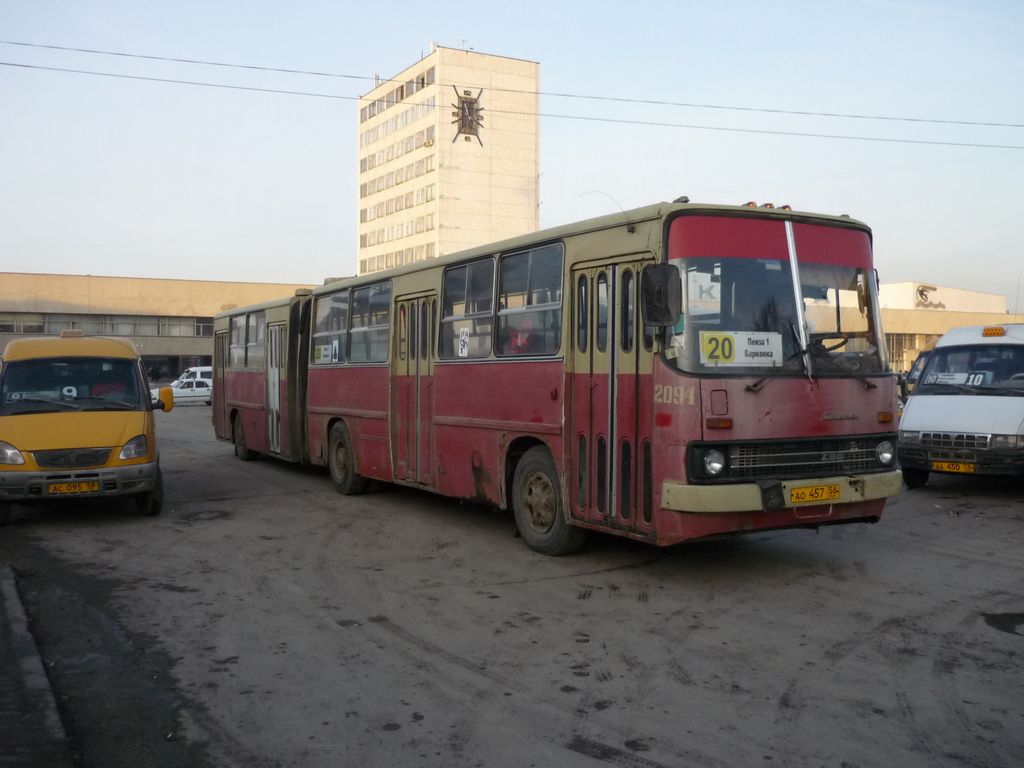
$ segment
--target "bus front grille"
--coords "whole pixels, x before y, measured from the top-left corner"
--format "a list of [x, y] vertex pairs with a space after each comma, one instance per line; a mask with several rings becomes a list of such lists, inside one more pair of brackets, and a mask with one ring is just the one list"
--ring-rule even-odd
[[818, 475], [844, 474], [877, 470], [881, 469], [875, 452], [881, 436], [867, 438], [771, 443], [761, 443], [734, 445], [729, 448], [728, 477], [732, 480], [748, 480], [782, 478], [797, 478]]

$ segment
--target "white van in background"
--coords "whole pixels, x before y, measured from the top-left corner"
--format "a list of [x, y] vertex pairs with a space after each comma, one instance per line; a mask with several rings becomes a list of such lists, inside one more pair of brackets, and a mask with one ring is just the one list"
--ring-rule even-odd
[[[211, 405], [213, 387], [212, 366], [199, 366], [185, 369], [176, 379], [167, 386], [171, 389], [174, 404], [179, 405], [190, 402]], [[158, 397], [156, 388], [151, 388], [151, 395], [154, 400]]]
[[212, 386], [213, 375], [212, 374], [212, 366], [187, 367], [175, 380], [176, 382], [189, 381], [189, 380], [202, 379], [206, 381]]
[[1024, 477], [1024, 323], [991, 326], [975, 326], [952, 329], [939, 340], [930, 355], [913, 392], [908, 399], [899, 426], [899, 459], [907, 487], [914, 488], [925, 485], [930, 472]]

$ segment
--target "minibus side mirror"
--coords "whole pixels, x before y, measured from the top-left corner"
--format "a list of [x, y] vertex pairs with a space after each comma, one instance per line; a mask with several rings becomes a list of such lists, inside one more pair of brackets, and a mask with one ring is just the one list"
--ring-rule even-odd
[[157, 400], [153, 404], [153, 408], [166, 412], [170, 412], [173, 408], [174, 401], [172, 388], [168, 386], [164, 386], [159, 389], [159, 395]]
[[643, 324], [659, 327], [672, 327], [678, 322], [682, 303], [680, 274], [677, 268], [670, 264], [654, 264], [644, 267], [641, 277], [641, 305]]

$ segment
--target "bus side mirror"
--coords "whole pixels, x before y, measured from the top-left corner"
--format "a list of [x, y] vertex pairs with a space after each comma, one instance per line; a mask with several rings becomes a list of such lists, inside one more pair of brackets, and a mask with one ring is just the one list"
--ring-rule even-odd
[[672, 327], [678, 322], [682, 307], [681, 284], [679, 270], [671, 264], [654, 264], [644, 267], [641, 277], [641, 305], [643, 324], [659, 327]]

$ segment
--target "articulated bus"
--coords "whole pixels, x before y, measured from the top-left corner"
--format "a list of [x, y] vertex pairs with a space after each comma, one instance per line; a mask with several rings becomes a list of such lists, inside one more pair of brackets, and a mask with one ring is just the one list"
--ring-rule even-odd
[[577, 549], [590, 529], [664, 545], [721, 534], [879, 520], [886, 499], [902, 487], [895, 459], [896, 380], [885, 355], [869, 227], [854, 219], [763, 207], [675, 204], [655, 205], [535, 233], [394, 270], [334, 281], [283, 301], [228, 311], [215, 318], [215, 421], [217, 437], [233, 442], [240, 459], [259, 453], [327, 467], [339, 493], [359, 493], [372, 478], [511, 509], [523, 540], [539, 553], [564, 554]]

